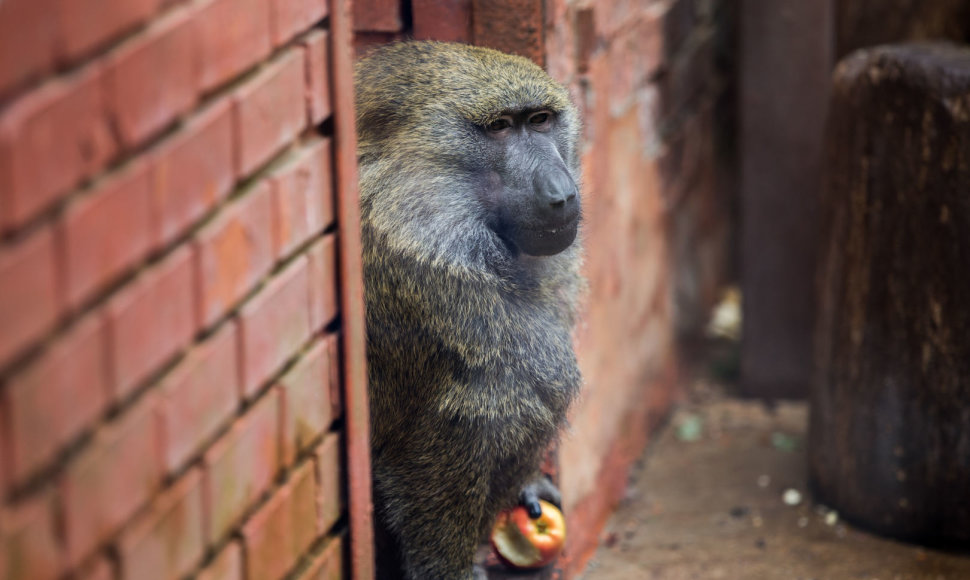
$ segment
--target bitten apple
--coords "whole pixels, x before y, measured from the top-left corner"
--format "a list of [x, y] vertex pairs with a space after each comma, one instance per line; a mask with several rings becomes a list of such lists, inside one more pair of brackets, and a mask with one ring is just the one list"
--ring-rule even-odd
[[544, 567], [553, 561], [562, 550], [565, 540], [565, 522], [562, 512], [551, 503], [540, 499], [541, 515], [535, 519], [531, 518], [523, 505], [500, 513], [492, 530], [491, 539], [492, 546], [501, 561], [507, 565], [517, 569], [534, 569]]

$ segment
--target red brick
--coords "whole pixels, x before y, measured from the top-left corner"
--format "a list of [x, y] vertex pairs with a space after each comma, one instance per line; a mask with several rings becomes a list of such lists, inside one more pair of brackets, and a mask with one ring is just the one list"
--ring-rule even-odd
[[230, 532], [249, 506], [267, 490], [280, 467], [280, 399], [278, 390], [271, 389], [239, 420], [235, 423], [227, 434], [213, 445], [204, 457], [206, 498], [208, 516], [206, 537], [210, 543], [216, 542]]
[[139, 263], [147, 255], [151, 242], [150, 219], [150, 198], [151, 176], [150, 165], [139, 159], [131, 167], [101, 183], [91, 192], [69, 206], [58, 226], [58, 238], [65, 260], [66, 299], [71, 307], [77, 308], [97, 292]]
[[64, 56], [70, 60], [74, 60], [103, 45], [143, 22], [159, 8], [160, 0], [59, 0], [60, 33], [59, 38]]
[[156, 399], [150, 396], [97, 433], [92, 443], [73, 461], [68, 465], [62, 479], [62, 492], [64, 499], [64, 527], [68, 554], [72, 564], [77, 564], [97, 546], [111, 535], [143, 505], [156, 492], [161, 480], [158, 431], [154, 418]]
[[330, 387], [331, 415], [335, 420], [342, 415], [343, 409], [343, 383], [341, 369], [341, 352], [338, 335], [329, 335], [327, 338], [328, 347], [330, 351], [330, 376], [329, 383]]
[[234, 123], [238, 141], [236, 165], [238, 175], [248, 175], [267, 161], [295, 138], [307, 124], [305, 96], [305, 78], [304, 55], [302, 50], [291, 50], [267, 67], [235, 92]]
[[70, 77], [50, 82], [18, 98], [0, 117], [0, 204], [3, 208], [1, 230], [22, 224], [47, 207], [83, 179], [91, 176], [113, 157], [117, 150], [104, 111], [100, 69], [93, 65]]
[[330, 541], [326, 546], [318, 555], [314, 557], [307, 569], [301, 574], [297, 576], [297, 580], [342, 580], [343, 576], [343, 537], [337, 537]]
[[575, 19], [575, 36], [576, 68], [579, 73], [584, 73], [588, 72], [591, 59], [594, 52], [597, 48], [598, 39], [597, 41], [595, 22], [595, 11], [593, 7], [583, 7], [577, 9]]
[[341, 443], [339, 435], [335, 433], [329, 433], [315, 452], [315, 458], [317, 474], [317, 511], [319, 519], [318, 530], [326, 532], [335, 524], [343, 510], [343, 494], [342, 490], [343, 474], [340, 456]]
[[322, 328], [335, 318], [338, 312], [336, 239], [334, 234], [330, 234], [313, 244], [307, 252], [309, 281], [309, 292], [311, 323], [311, 329], [315, 332]]
[[243, 557], [242, 550], [238, 542], [232, 542], [225, 546], [211, 563], [203, 569], [197, 577], [197, 580], [243, 580]]
[[281, 258], [320, 232], [333, 221], [332, 179], [330, 140], [320, 140], [294, 154], [280, 167], [273, 172], [269, 179], [273, 190], [275, 234], [274, 248], [277, 258]]
[[[546, 15], [546, 22], [554, 23], [560, 22], [569, 24], [562, 26], [550, 26], [547, 30], [545, 36], [545, 45], [546, 69], [550, 76], [566, 84], [574, 83], [575, 73], [578, 63], [580, 19], [578, 14], [583, 12], [564, 2], [552, 2], [547, 4]], [[592, 7], [588, 10], [592, 14]]]
[[607, 65], [611, 74], [610, 82], [609, 101], [610, 113], [622, 115], [633, 100], [635, 93], [653, 75], [664, 62], [663, 53], [662, 23], [661, 14], [637, 20], [632, 27], [627, 28], [615, 38], [611, 46]]
[[270, 185], [264, 180], [229, 205], [221, 214], [198, 233], [194, 242], [199, 290], [198, 316], [202, 324], [207, 326], [213, 323], [232, 308], [269, 270], [273, 262], [272, 193]]
[[270, 0], [273, 45], [279, 46], [285, 43], [296, 35], [308, 29], [315, 23], [324, 18], [328, 12], [328, 2], [324, 0]]
[[50, 462], [63, 447], [87, 427], [91, 426], [106, 407], [108, 393], [104, 325], [101, 317], [93, 316], [83, 320], [27, 367], [10, 378], [7, 388], [12, 456], [12, 474], [15, 481], [22, 482], [37, 469]]
[[471, 43], [472, 39], [472, 0], [412, 0], [414, 39], [431, 40]]
[[307, 80], [307, 97], [310, 125], [317, 125], [329, 117], [332, 111], [330, 94], [331, 86], [330, 80], [329, 35], [326, 30], [318, 30], [306, 37], [302, 44], [306, 52]]
[[188, 110], [197, 98], [199, 79], [195, 31], [187, 9], [178, 10], [155, 22], [144, 32], [107, 57], [105, 74], [106, 100], [123, 144], [130, 148], [145, 140], [172, 122], [176, 116]]
[[402, 30], [403, 26], [400, 10], [400, 3], [396, 0], [354, 0], [353, 5], [353, 23], [355, 31], [384, 32], [397, 32]]
[[300, 256], [293, 264], [267, 283], [260, 293], [242, 307], [240, 317], [240, 343], [243, 395], [249, 397], [289, 358], [295, 353], [310, 336], [310, 320], [307, 296], [308, 288], [307, 263], [305, 257]]
[[499, 3], [486, 0], [473, 0], [472, 4], [474, 16], [472, 20], [472, 34], [476, 44], [496, 49], [504, 52], [524, 56], [543, 67], [545, 55], [545, 35], [544, 0], [509, 0]]
[[125, 397], [147, 376], [189, 343], [196, 329], [194, 312], [192, 254], [188, 248], [180, 248], [163, 262], [150, 270], [112, 299], [107, 308], [109, 345], [114, 395], [117, 399]]
[[316, 518], [313, 508], [315, 491], [312, 463], [306, 463], [296, 470], [290, 480], [275, 493], [247, 522], [241, 530], [246, 551], [247, 577], [270, 580], [282, 578], [298, 561], [301, 555], [310, 547], [316, 536]]
[[55, 56], [57, 25], [57, 19], [52, 17], [56, 0], [8, 0], [0, 4], [0, 96], [16, 85], [38, 76], [48, 71], [53, 67]]
[[279, 379], [283, 395], [283, 455], [285, 463], [292, 463], [297, 453], [307, 449], [314, 439], [328, 428], [334, 418], [332, 414], [333, 408], [330, 397], [330, 349], [326, 340], [320, 340], [290, 370]]
[[231, 417], [237, 406], [239, 389], [237, 351], [237, 334], [235, 322], [230, 321], [212, 337], [194, 349], [164, 381], [161, 390], [164, 394], [164, 403], [161, 407], [163, 428], [166, 439], [166, 466], [169, 471], [176, 471]]
[[200, 42], [202, 88], [207, 91], [220, 85], [256, 64], [268, 55], [271, 49], [270, 36], [269, 0], [204, 0], [199, 6], [195, 19]]
[[637, 83], [642, 84], [657, 74], [658, 69], [665, 65], [667, 60], [665, 52], [668, 39], [664, 37], [663, 32], [665, 12], [657, 10], [648, 13], [646, 17], [639, 19], [632, 30], [634, 45], [633, 51], [637, 55], [633, 71]]
[[[633, 0], [612, 0], [599, 7], [597, 21], [600, 28], [599, 33], [606, 38], [612, 38], [613, 34], [620, 29], [625, 27], [639, 17], [646, 11], [640, 2]], [[653, 6], [653, 12], [657, 11], [656, 3]]]
[[294, 470], [284, 488], [289, 488], [291, 494], [288, 508], [290, 512], [289, 516], [293, 551], [296, 556], [304, 554], [324, 531], [320, 526], [319, 514], [315, 508], [318, 495], [316, 480], [316, 466], [312, 460], [305, 462]]
[[222, 100], [192, 119], [171, 138], [165, 141], [152, 155], [153, 165], [152, 212], [157, 245], [167, 245], [228, 195], [232, 188], [234, 178], [231, 109], [229, 100]]
[[38, 495], [16, 505], [5, 517], [0, 533], [0, 549], [3, 553], [0, 557], [0, 564], [6, 561], [6, 566], [0, 569], [0, 576], [6, 580], [53, 580], [59, 577], [65, 563], [64, 556], [57, 537], [54, 498], [54, 494], [49, 490], [44, 490]]
[[405, 36], [401, 33], [385, 32], [361, 32], [359, 31], [354, 34], [354, 43], [355, 55], [359, 58], [366, 55], [377, 47], [390, 43], [404, 40]]
[[182, 577], [198, 563], [204, 553], [203, 522], [203, 488], [200, 470], [191, 470], [162, 495], [154, 500], [149, 509], [124, 531], [119, 542], [120, 565], [123, 578], [142, 580], [168, 580]]
[[0, 286], [3, 290], [3, 298], [0, 302], [0, 362], [0, 368], [49, 330], [58, 317], [60, 308], [55, 273], [55, 246], [50, 228], [43, 228], [24, 240], [6, 247], [0, 247]]

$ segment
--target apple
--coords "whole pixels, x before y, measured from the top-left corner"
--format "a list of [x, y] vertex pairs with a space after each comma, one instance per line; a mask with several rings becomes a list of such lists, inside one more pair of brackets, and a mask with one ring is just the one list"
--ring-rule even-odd
[[554, 505], [544, 500], [540, 500], [541, 514], [536, 520], [530, 517], [526, 508], [520, 505], [500, 513], [492, 530], [491, 543], [494, 550], [502, 562], [515, 569], [534, 569], [543, 567], [555, 560], [562, 550], [565, 540], [565, 522], [562, 512]]

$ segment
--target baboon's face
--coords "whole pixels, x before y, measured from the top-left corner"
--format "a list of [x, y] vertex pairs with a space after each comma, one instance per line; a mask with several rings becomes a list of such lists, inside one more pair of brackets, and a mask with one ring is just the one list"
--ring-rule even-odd
[[512, 249], [533, 256], [549, 256], [563, 251], [573, 243], [577, 235], [580, 212], [579, 190], [565, 163], [560, 148], [566, 141], [558, 114], [548, 109], [527, 109], [507, 112], [480, 129], [486, 153], [486, 184], [482, 198], [492, 212], [491, 226]]

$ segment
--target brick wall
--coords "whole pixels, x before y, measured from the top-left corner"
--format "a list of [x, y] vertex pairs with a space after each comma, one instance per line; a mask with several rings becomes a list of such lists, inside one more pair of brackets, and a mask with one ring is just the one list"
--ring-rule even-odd
[[586, 271], [590, 282], [587, 311], [577, 334], [577, 348], [586, 381], [585, 392], [574, 413], [560, 452], [561, 477], [571, 537], [564, 568], [571, 574], [580, 571], [603, 523], [626, 491], [626, 471], [641, 452], [653, 428], [679, 394], [680, 338], [698, 333], [720, 288], [731, 277], [733, 221], [735, 199], [731, 144], [732, 90], [724, 56], [729, 54], [734, 2], [727, 1], [683, 0], [621, 1], [578, 3], [556, 0], [546, 3], [546, 65], [551, 74], [568, 85], [584, 117], [583, 162], [585, 202]]
[[560, 480], [570, 531], [566, 557], [559, 563], [567, 576], [580, 572], [606, 518], [625, 492], [626, 471], [644, 447], [651, 431], [678, 395], [680, 339], [699, 332], [721, 287], [733, 276], [736, 199], [734, 151], [733, 51], [736, 4], [735, 0], [644, 0], [640, 1], [486, 0], [370, 0], [355, 3], [358, 48], [409, 36], [486, 45], [532, 58], [568, 86], [583, 116], [584, 230], [589, 291], [585, 316], [576, 334], [577, 349], [587, 384], [559, 451]]
[[347, 121], [333, 121], [331, 59], [336, 16], [326, 0], [106, 0], [93, 4], [64, 0], [10, 0], [0, 3], [0, 493], [0, 576], [6, 580], [42, 580], [62, 577], [131, 580], [170, 579], [192, 574], [209, 579], [337, 578], [343, 574], [348, 525], [343, 452], [348, 412], [344, 406], [345, 340], [337, 273], [341, 215], [338, 144]]

